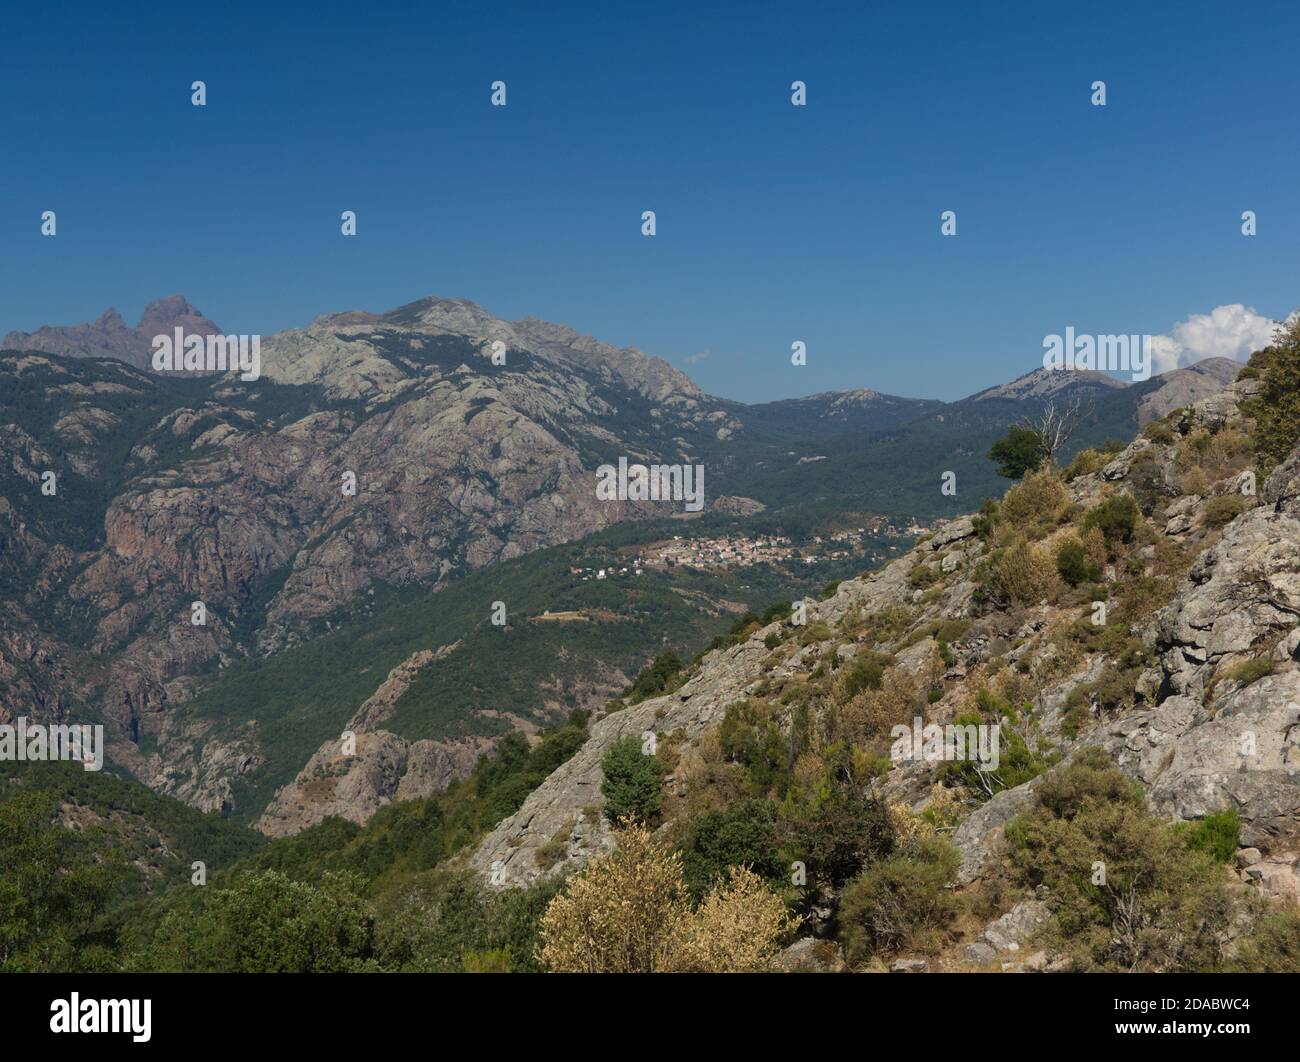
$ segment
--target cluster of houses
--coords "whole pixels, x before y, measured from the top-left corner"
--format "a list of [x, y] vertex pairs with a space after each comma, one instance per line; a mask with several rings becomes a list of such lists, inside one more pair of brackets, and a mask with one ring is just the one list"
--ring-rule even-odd
[[[876, 537], [914, 538], [929, 531], [914, 520], [901, 524], [881, 516], [867, 517], [863, 526], [815, 535], [806, 542], [795, 544], [789, 536], [776, 535], [751, 537], [735, 534], [704, 538], [675, 536], [670, 540], [653, 543], [606, 566], [572, 566], [569, 573], [583, 581], [638, 577], [646, 570], [685, 567], [704, 569], [745, 567], [757, 564], [812, 564], [855, 556], [879, 562], [885, 555], [878, 549], [868, 549]], [[891, 545], [888, 552], [897, 552], [898, 546]]]

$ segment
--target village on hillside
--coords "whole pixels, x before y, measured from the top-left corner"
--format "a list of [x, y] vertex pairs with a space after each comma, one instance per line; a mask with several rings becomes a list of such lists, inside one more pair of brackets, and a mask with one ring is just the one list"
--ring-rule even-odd
[[910, 540], [927, 533], [929, 528], [911, 520], [895, 521], [883, 516], [866, 517], [862, 526], [813, 535], [799, 542], [782, 535], [751, 535], [732, 533], [709, 537], [689, 537], [678, 535], [640, 547], [635, 552], [622, 554], [614, 563], [570, 567], [570, 574], [587, 581], [639, 576], [647, 569], [661, 570], [674, 568], [717, 569], [743, 568], [758, 564], [807, 566], [849, 558], [859, 558], [871, 563], [877, 563], [898, 552], [898, 544], [881, 541], [891, 539]]

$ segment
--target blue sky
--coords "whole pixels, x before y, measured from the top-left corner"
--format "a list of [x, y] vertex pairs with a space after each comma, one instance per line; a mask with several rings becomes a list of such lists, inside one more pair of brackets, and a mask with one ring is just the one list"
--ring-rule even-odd
[[[273, 332], [339, 309], [387, 309], [428, 294], [469, 297], [504, 318], [533, 314], [667, 357], [714, 394], [754, 401], [857, 386], [951, 400], [1039, 365], [1046, 333], [1167, 333], [1178, 320], [1236, 302], [1278, 319], [1300, 306], [1300, 140], [1293, 129], [1300, 100], [1296, 5], [1106, 4], [390, 4], [106, 5], [7, 3], [1, 12], [0, 121], [0, 332], [91, 319], [111, 304], [132, 322], [149, 299], [180, 291], [229, 332]], [[340, 236], [339, 213], [357, 211], [359, 237]], [[39, 236], [41, 211], [57, 211], [58, 237]], [[957, 211], [958, 237], [940, 237], [939, 214]], [[507, 82], [508, 107], [489, 106], [489, 84]], [[208, 107], [190, 106], [192, 80], [207, 81]], [[790, 106], [792, 80], [808, 83], [808, 107]], [[640, 236], [640, 213], [657, 211], [658, 236]], [[1259, 236], [1242, 237], [1240, 213], [1257, 211]], [[1107, 82], [1108, 106], [1090, 106], [1090, 84]], [[790, 343], [807, 342], [808, 365], [790, 366]]]

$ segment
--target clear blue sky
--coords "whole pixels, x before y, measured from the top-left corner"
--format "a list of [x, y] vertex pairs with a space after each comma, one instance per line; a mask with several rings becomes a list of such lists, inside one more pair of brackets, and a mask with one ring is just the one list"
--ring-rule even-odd
[[[1071, 325], [1081, 332], [1164, 332], [1188, 314], [1239, 301], [1277, 318], [1300, 306], [1300, 72], [1296, 4], [548, 4], [303, 4], [105, 5], [8, 2], [0, 13], [0, 144], [0, 331], [90, 319], [112, 304], [132, 321], [149, 299], [180, 291], [228, 331], [270, 333], [333, 310], [389, 308], [428, 294], [469, 297], [504, 318], [532, 314], [659, 354], [686, 368], [709, 392], [750, 401], [861, 386], [952, 399], [1029, 370], [1041, 361], [1042, 337]], [[939, 213], [958, 211], [959, 237], [939, 236]], [[57, 210], [58, 237], [39, 236], [39, 214]], [[358, 212], [360, 236], [339, 235], [342, 210]], [[507, 81], [508, 107], [489, 106], [489, 84]], [[1260, 235], [1240, 236], [1242, 210], [1258, 212]], [[642, 210], [658, 211], [658, 236], [639, 235]], [[807, 81], [809, 106], [791, 107], [789, 84]], [[809, 365], [789, 366], [792, 340], [808, 343]], [[208, 107], [190, 106], [192, 80], [207, 81]], [[1108, 107], [1088, 104], [1093, 80], [1107, 81]]]

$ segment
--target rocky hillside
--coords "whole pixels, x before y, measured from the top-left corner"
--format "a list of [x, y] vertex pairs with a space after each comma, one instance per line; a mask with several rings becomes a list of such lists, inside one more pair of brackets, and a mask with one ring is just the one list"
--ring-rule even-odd
[[[1249, 414], [1263, 384], [1245, 377], [1222, 393], [1169, 413], [1119, 452], [1083, 451], [1066, 470], [1033, 475], [975, 516], [953, 520], [877, 573], [844, 582], [826, 600], [806, 601], [806, 623], [777, 620], [706, 656], [672, 692], [594, 720], [589, 741], [475, 849], [468, 863], [492, 885], [514, 887], [578, 868], [614, 847], [606, 769], [619, 742], [655, 734], [664, 790], [652, 804], [660, 832], [691, 855], [709, 849], [700, 836], [736, 822], [786, 816], [811, 793], [855, 786], [887, 806], [899, 829], [938, 831], [957, 847], [950, 884], [963, 891], [994, 890], [980, 922], [956, 931], [915, 963], [961, 968], [1019, 964], [1018, 949], [1066, 903], [1044, 883], [1037, 891], [1003, 893], [1009, 856], [1002, 829], [1032, 808], [1049, 783], [1100, 750], [1141, 788], [1154, 816], [1209, 831], [1230, 815], [1240, 825], [1227, 850], [1240, 885], [1271, 898], [1300, 898], [1300, 448], [1289, 452], [1257, 483], [1256, 425]], [[915, 720], [1001, 726], [1001, 767], [987, 771], [948, 761], [918, 762], [891, 754], [891, 726]], [[822, 890], [803, 923], [812, 936], [789, 951], [790, 963], [834, 966], [852, 938], [824, 942], [844, 895], [843, 875], [818, 872], [819, 851], [805, 836], [781, 850], [803, 861]], [[740, 847], [746, 862], [763, 861], [764, 846]], [[769, 868], [778, 886], [789, 871]]]

